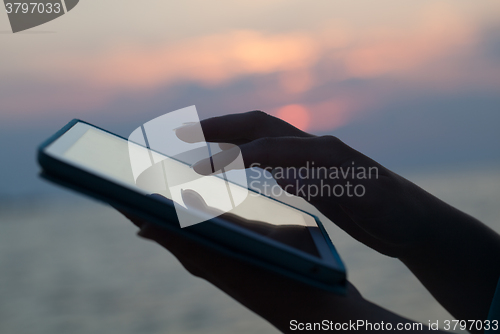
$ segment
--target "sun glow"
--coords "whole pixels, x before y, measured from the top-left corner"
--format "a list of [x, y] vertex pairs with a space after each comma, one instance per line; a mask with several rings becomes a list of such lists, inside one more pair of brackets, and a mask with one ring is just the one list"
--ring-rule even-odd
[[310, 117], [309, 112], [304, 106], [296, 104], [292, 104], [279, 108], [276, 112], [276, 116], [298, 128], [304, 131], [308, 130], [310, 123]]

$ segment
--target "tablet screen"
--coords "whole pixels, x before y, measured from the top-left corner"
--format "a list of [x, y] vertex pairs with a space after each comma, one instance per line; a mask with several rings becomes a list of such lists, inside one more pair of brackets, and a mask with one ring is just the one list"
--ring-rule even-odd
[[[226, 181], [217, 176], [203, 177], [203, 187], [197, 187], [195, 192], [182, 184], [182, 198], [172, 198], [169, 189], [166, 185], [167, 179], [161, 172], [162, 166], [151, 167], [135, 180], [129, 158], [129, 141], [83, 123], [78, 123], [47, 148], [47, 152], [81, 168], [105, 178], [133, 189], [146, 195], [151, 194], [158, 194], [172, 200], [179, 202], [184, 206], [190, 208], [194, 205], [196, 209], [225, 212], [224, 208], [218, 206], [217, 198], [228, 194], [214, 193], [214, 189], [225, 189], [219, 184]], [[231, 223], [315, 256], [320, 256], [310, 233], [317, 233], [319, 229], [313, 217], [305, 213], [287, 205], [258, 194], [252, 192], [242, 203], [222, 215], [225, 220]], [[178, 172], [179, 179], [188, 178], [190, 173], [196, 173], [187, 165], [177, 160], [162, 156], [163, 162], [169, 166], [168, 170]], [[198, 192], [206, 201], [204, 209], [196, 206]], [[155, 155], [159, 154], [137, 144], [136, 150], [147, 150], [149, 154]], [[249, 191], [245, 188], [236, 186], [231, 188], [231, 192]], [[156, 175], [154, 178], [146, 177], [148, 173]], [[192, 205], [186, 203], [192, 199]]]

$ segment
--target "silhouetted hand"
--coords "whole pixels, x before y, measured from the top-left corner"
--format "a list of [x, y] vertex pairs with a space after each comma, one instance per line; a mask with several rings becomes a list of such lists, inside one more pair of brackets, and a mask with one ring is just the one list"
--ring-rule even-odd
[[[225, 143], [220, 146], [226, 150], [213, 156], [213, 163], [216, 171], [228, 165], [238, 154], [241, 149], [246, 168], [257, 166], [273, 171], [279, 185], [288, 192], [303, 197], [349, 234], [366, 245], [384, 254], [396, 257], [415, 249], [429, 237], [430, 226], [433, 222], [428, 218], [435, 216], [436, 206], [442, 205], [437, 199], [403, 178], [388, 170], [376, 162], [348, 146], [334, 136], [316, 136], [303, 132], [283, 121], [259, 111], [207, 119], [201, 122], [206, 141]], [[203, 140], [192, 125], [176, 129], [177, 136], [184, 141], [193, 142]], [[212, 173], [211, 162], [207, 159], [194, 164], [194, 170], [201, 174], [207, 175]], [[309, 168], [309, 174], [320, 174], [320, 178], [301, 178], [292, 169]], [[356, 178], [360, 170], [366, 171], [361, 180]], [[336, 169], [338, 178], [331, 177]], [[321, 193], [322, 187], [331, 191]], [[239, 145], [234, 147], [227, 143]], [[350, 173], [354, 167], [355, 174]]]
[[[217, 173], [235, 159], [241, 151], [246, 168], [258, 166], [272, 171], [277, 182], [283, 189], [306, 199], [355, 239], [384, 254], [399, 258], [417, 277], [439, 302], [457, 319], [485, 320], [500, 272], [500, 237], [480, 222], [441, 201], [404, 178], [394, 173], [332, 136], [316, 136], [304, 132], [283, 121], [259, 111], [209, 118], [201, 122], [206, 141], [218, 143], [223, 151], [208, 159], [196, 163], [192, 168], [202, 175]], [[363, 319], [373, 322], [410, 322], [363, 299], [353, 286], [349, 284], [347, 296], [341, 296], [311, 287], [222, 254], [136, 218], [128, 217], [141, 228], [140, 235], [157, 242], [172, 252], [191, 273], [207, 280], [285, 332], [290, 332], [290, 320], [312, 322], [327, 319], [336, 322]], [[200, 126], [187, 125], [176, 130], [177, 137], [188, 142], [196, 142], [204, 140], [194, 129]], [[313, 178], [286, 172], [301, 167], [313, 172], [337, 170], [337, 177], [331, 177], [330, 173]], [[328, 193], [311, 191], [324, 186], [338, 191]], [[345, 170], [355, 167], [355, 175]], [[364, 175], [357, 175], [363, 169]]]
[[[246, 168], [258, 166], [272, 171], [278, 184], [288, 192], [303, 197], [354, 238], [379, 252], [402, 260], [441, 304], [457, 319], [486, 319], [489, 307], [500, 272], [500, 237], [480, 222], [443, 202], [404, 178], [396, 174], [347, 145], [334, 136], [317, 136], [304, 132], [281, 120], [259, 111], [212, 118], [200, 121], [206, 142], [217, 142], [223, 151], [212, 156], [214, 171], [208, 158], [197, 163], [193, 167], [198, 173], [206, 175], [218, 172], [232, 161], [241, 151]], [[177, 136], [187, 142], [198, 142], [203, 140], [191, 124], [176, 130]], [[327, 168], [328, 174], [310, 178], [286, 172], [297, 168], [306, 168], [311, 172], [319, 172]], [[328, 193], [317, 191], [327, 185], [332, 192]], [[337, 169], [337, 177], [331, 177], [330, 171]], [[355, 174], [348, 172], [354, 168]], [[340, 196], [340, 186], [344, 191]]]
[[[293, 327], [299, 323], [308, 323], [330, 321], [333, 327], [337, 323], [347, 323], [351, 320], [360, 319], [373, 323], [382, 321], [395, 325], [399, 323], [411, 323], [411, 321], [394, 314], [364, 299], [351, 284], [347, 282], [347, 295], [341, 295], [313, 287], [253, 265], [200, 244], [172, 231], [168, 231], [154, 224], [133, 216], [122, 210], [122, 213], [141, 229], [137, 235], [156, 242], [171, 252], [192, 275], [205, 279], [251, 310], [267, 320], [282, 332], [289, 333], [295, 332]], [[257, 225], [258, 234], [282, 234], [286, 228], [277, 229], [269, 224], [246, 220], [224, 212], [225, 218], [229, 219], [241, 226], [253, 229]], [[215, 214], [214, 208], [207, 207], [201, 196], [192, 191], [184, 191], [182, 200], [191, 208]], [[359, 332], [364, 332], [362, 327]]]

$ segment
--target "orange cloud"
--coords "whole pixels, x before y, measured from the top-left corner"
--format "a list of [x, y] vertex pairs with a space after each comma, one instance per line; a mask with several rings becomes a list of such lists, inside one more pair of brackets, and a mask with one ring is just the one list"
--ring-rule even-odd
[[[158, 86], [188, 82], [209, 86], [217, 86], [245, 76], [277, 73], [279, 86], [284, 94], [300, 94], [311, 90], [323, 81], [340, 81], [352, 78], [371, 78], [383, 76], [404, 76], [405, 81], [426, 82], [431, 76], [422, 76], [422, 70], [437, 60], [448, 57], [465, 45], [472, 45], [477, 38], [472, 24], [448, 7], [438, 4], [426, 7], [414, 17], [406, 27], [396, 30], [381, 26], [355, 30], [346, 25], [335, 23], [307, 33], [266, 34], [258, 31], [234, 31], [184, 40], [173, 44], [150, 47], [138, 47], [134, 45], [116, 47], [94, 57], [78, 59], [67, 57], [68, 61], [58, 65], [65, 69], [65, 73], [71, 73], [87, 80], [90, 85], [103, 87], [112, 91], [127, 89], [153, 89]], [[332, 71], [315, 72], [315, 66], [320, 62]]]
[[387, 75], [405, 75], [411, 80], [409, 73], [417, 71], [428, 64], [462, 51], [464, 46], [472, 45], [477, 41], [476, 30], [472, 24], [455, 12], [451, 6], [440, 3], [435, 3], [424, 9], [418, 16], [417, 25], [409, 27], [405, 30], [390, 30], [381, 28], [365, 35], [363, 42], [343, 53], [343, 59], [348, 77], [373, 77]]
[[83, 75], [87, 76], [89, 80], [100, 85], [106, 85], [139, 88], [149, 88], [161, 84], [171, 84], [186, 81], [206, 85], [218, 85], [240, 76], [289, 71], [310, 67], [314, 64], [318, 57], [317, 47], [311, 38], [302, 34], [268, 35], [254, 31], [235, 31], [228, 33], [197, 38], [172, 45], [150, 48], [122, 47], [108, 52], [89, 63], [83, 58], [70, 67], [79, 66], [85, 69]]
[[[421, 72], [429, 64], [463, 50], [464, 46], [473, 45], [477, 39], [475, 26], [451, 7], [438, 3], [429, 5], [414, 13], [406, 25], [395, 30], [389, 25], [380, 25], [355, 29], [345, 24], [335, 23], [302, 33], [267, 34], [253, 30], [234, 31], [182, 40], [178, 42], [154, 46], [122, 45], [80, 58], [70, 54], [53, 62], [53, 66], [58, 68], [62, 76], [70, 75], [87, 81], [89, 85], [102, 87], [112, 92], [127, 89], [153, 89], [158, 86], [188, 82], [209, 86], [217, 86], [242, 77], [275, 73], [279, 74], [279, 85], [285, 94], [299, 94], [310, 90], [323, 81], [340, 81], [351, 78], [371, 78], [390, 75], [403, 76], [406, 81], [428, 81], [430, 76], [422, 76]], [[315, 74], [315, 67], [319, 62], [326, 70]], [[50, 62], [46, 66], [50, 69]]]
[[282, 89], [286, 92], [290, 94], [297, 94], [305, 92], [311, 89], [314, 85], [314, 80], [313, 75], [311, 70], [305, 69], [298, 70], [294, 70], [282, 72], [279, 77], [280, 84]]
[[[23, 69], [62, 86], [68, 83], [66, 89], [40, 94], [32, 91], [20, 101], [18, 97], [2, 96], [4, 106], [15, 112], [25, 110], [34, 113], [38, 110], [74, 108], [77, 104], [81, 109], [104, 105], [123, 92], [154, 92], [156, 88], [185, 83], [215, 87], [228, 84], [238, 79], [276, 74], [254, 81], [256, 87], [244, 93], [255, 100], [255, 109], [264, 106], [278, 107], [275, 112], [303, 129], [314, 130], [327, 130], [341, 126], [358, 116], [359, 112], [382, 105], [392, 98], [392, 92], [384, 91], [375, 84], [362, 91], [347, 87], [341, 93], [322, 90], [314, 91], [315, 99], [324, 99], [322, 103], [312, 104], [303, 103], [291, 105], [284, 101], [301, 101], [301, 96], [326, 83], [330, 85], [352, 78], [394, 78], [409, 87], [431, 86], [441, 91], [471, 86], [498, 87], [500, 80], [498, 63], [467, 63], [460, 56], [477, 52], [475, 46], [479, 41], [480, 22], [475, 22], [464, 12], [453, 11], [455, 7], [438, 2], [429, 5], [415, 5], [416, 9], [402, 13], [398, 22], [378, 22], [355, 27], [332, 19], [332, 23], [317, 26], [301, 32], [268, 33], [252, 30], [230, 31], [171, 42], [146, 45], [141, 41], [102, 47], [83, 56], [71, 50], [61, 52], [58, 57], [38, 58], [36, 62], [26, 63]], [[227, 100], [224, 105], [235, 103]], [[241, 110], [239, 105], [232, 110]]]

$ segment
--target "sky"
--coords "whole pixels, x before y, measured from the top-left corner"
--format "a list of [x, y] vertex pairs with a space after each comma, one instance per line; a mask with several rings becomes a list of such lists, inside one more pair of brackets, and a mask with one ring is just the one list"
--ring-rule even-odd
[[73, 118], [79, 118], [126, 136], [139, 125], [167, 112], [195, 104], [201, 118], [260, 109], [290, 122], [301, 129], [318, 134], [334, 134], [349, 144], [391, 168], [500, 163], [498, 125], [500, 121], [500, 4], [498, 0], [466, 1], [403, 1], [399, 0], [307, 1], [284, 0], [250, 1], [183, 1], [81, 0], [75, 9], [54, 21], [21, 33], [11, 34], [6, 13], [0, 13], [0, 176], [0, 195], [25, 194], [47, 190], [46, 185], [36, 180], [35, 150], [39, 143]]

